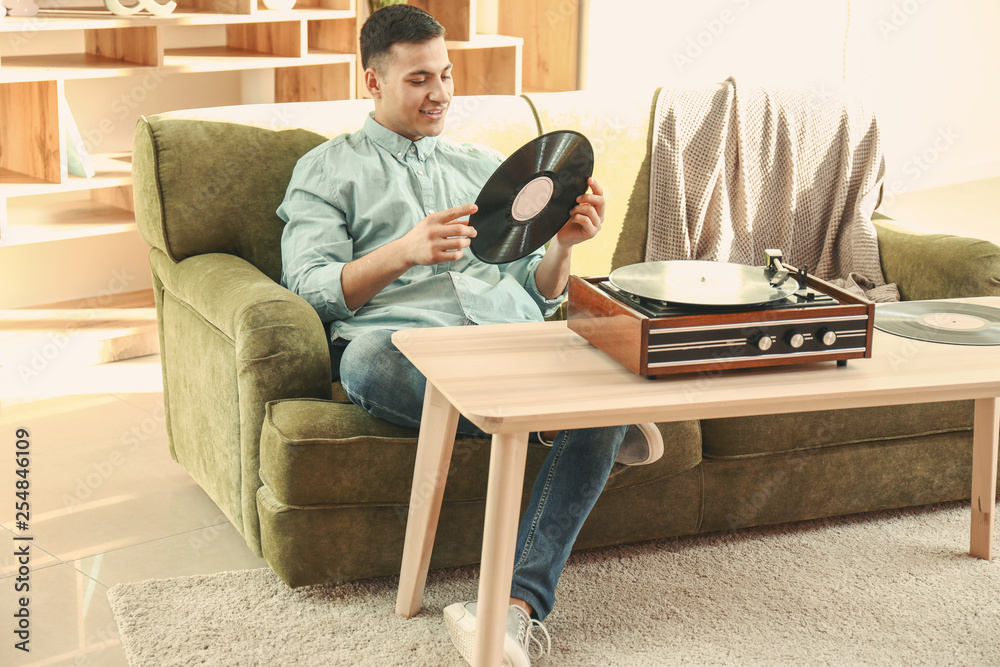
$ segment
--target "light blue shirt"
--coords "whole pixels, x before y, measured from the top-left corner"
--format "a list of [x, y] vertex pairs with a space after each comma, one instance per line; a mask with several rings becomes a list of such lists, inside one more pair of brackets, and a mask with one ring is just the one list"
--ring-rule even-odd
[[544, 248], [509, 264], [495, 265], [480, 262], [467, 247], [460, 260], [429, 266], [416, 266], [405, 272], [359, 309], [352, 311], [346, 306], [340, 278], [344, 265], [407, 233], [429, 213], [475, 202], [483, 185], [504, 160], [501, 154], [476, 144], [459, 144], [436, 137], [426, 137], [414, 142], [382, 126], [370, 115], [360, 131], [331, 139], [303, 156], [297, 163], [278, 214], [286, 223], [281, 240], [283, 270], [281, 283], [304, 298], [331, 327], [331, 338], [353, 339], [368, 330], [497, 323], [539, 321], [556, 311], [566, 294], [548, 300], [538, 291], [534, 276]]

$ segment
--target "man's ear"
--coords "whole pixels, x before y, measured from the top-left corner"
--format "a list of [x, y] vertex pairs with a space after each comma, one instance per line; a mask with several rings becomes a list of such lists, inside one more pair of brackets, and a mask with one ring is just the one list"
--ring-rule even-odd
[[364, 71], [365, 84], [369, 93], [373, 98], [377, 99], [381, 97], [381, 85], [379, 81], [378, 76], [374, 68], [370, 67]]

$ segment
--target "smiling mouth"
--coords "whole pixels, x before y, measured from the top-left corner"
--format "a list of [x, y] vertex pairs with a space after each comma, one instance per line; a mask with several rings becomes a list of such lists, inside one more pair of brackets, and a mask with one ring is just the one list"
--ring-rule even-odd
[[439, 108], [441, 109], [427, 110], [420, 110], [420, 113], [433, 119], [444, 117], [443, 116], [445, 112], [445, 108]]

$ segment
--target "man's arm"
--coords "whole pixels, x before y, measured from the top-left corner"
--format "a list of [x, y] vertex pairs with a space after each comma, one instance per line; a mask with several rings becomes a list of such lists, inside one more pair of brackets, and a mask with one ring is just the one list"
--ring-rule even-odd
[[457, 220], [475, 213], [478, 208], [474, 205], [466, 205], [434, 213], [426, 217], [403, 237], [379, 247], [370, 253], [344, 265], [341, 275], [341, 287], [347, 308], [354, 311], [363, 306], [383, 289], [412, 267], [419, 265], [430, 265], [460, 259], [476, 233], [475, 229]]
[[570, 212], [570, 218], [553, 238], [535, 271], [535, 282], [540, 293], [547, 299], [554, 299], [566, 289], [570, 273], [571, 256], [572, 246], [592, 238], [599, 232], [604, 218], [605, 206], [604, 191], [595, 179], [588, 180], [592, 192], [584, 194], [577, 198], [577, 204]]

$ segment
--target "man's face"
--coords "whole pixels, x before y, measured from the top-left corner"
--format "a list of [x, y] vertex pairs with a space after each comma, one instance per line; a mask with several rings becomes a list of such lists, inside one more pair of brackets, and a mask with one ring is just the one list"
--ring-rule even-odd
[[375, 101], [375, 120], [385, 127], [413, 141], [426, 136], [437, 136], [443, 131], [446, 111], [454, 92], [454, 83], [451, 76], [451, 65], [443, 38], [436, 38], [420, 44], [398, 43], [393, 45], [384, 63], [382, 74], [370, 68], [366, 71], [366, 83]]

